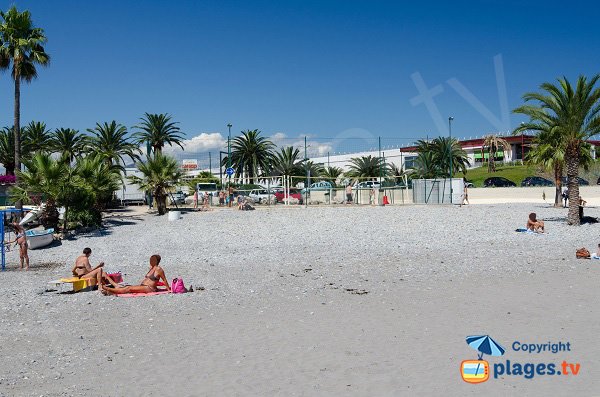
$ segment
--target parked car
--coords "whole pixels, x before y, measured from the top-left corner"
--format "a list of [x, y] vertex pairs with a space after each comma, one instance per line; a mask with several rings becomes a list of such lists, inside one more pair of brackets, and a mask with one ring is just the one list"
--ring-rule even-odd
[[274, 194], [275, 192], [267, 190], [268, 189], [255, 189], [251, 191], [250, 192], [248, 196], [249, 196], [254, 202], [259, 204], [263, 202], [264, 201], [268, 201], [270, 197], [272, 199], [274, 198]]
[[521, 183], [522, 188], [523, 187], [528, 186], [554, 186], [554, 183], [551, 181], [542, 177], [536, 176], [529, 176], [531, 177], [526, 177]]
[[484, 183], [483, 182], [484, 187], [516, 187], [515, 183], [503, 177], [491, 177], [486, 179], [485, 178]]
[[[309, 188], [309, 191], [328, 191], [332, 189], [333, 189], [333, 185], [330, 182], [326, 181], [319, 181], [321, 182], [312, 183]], [[303, 194], [308, 190], [305, 188], [301, 190], [302, 195]]]
[[[299, 204], [303, 204], [304, 200], [303, 194], [302, 194], [300, 189], [296, 188], [290, 188], [289, 191], [289, 197], [297, 199], [299, 202]], [[285, 198], [287, 197], [284, 191], [280, 190], [281, 191], [276, 191], [274, 194], [277, 201], [278, 202], [283, 203]]]
[[171, 205], [180, 204], [185, 204], [186, 194], [182, 191], [178, 191], [174, 193], [173, 192], [170, 196], [169, 194]]
[[[589, 185], [589, 182], [586, 180], [578, 176], [579, 186], [585, 186]], [[561, 180], [563, 185], [568, 185], [568, 178], [566, 177], [562, 177]]]
[[377, 189], [381, 186], [380, 185], [379, 181], [362, 181], [364, 182], [360, 182], [352, 187], [352, 189], [369, 189], [369, 190], [374, 188]]

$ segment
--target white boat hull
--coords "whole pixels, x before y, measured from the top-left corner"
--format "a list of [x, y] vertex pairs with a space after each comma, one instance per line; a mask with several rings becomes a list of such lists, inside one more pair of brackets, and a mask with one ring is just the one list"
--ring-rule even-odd
[[28, 249], [37, 249], [45, 247], [49, 245], [53, 242], [53, 235], [54, 229], [50, 229], [42, 231], [37, 231], [31, 230], [26, 232], [28, 245]]

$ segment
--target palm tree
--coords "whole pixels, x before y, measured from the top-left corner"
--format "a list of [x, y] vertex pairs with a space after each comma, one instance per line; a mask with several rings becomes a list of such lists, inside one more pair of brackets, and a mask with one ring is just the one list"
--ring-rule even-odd
[[[256, 179], [261, 173], [269, 170], [273, 159], [273, 152], [274, 144], [269, 140], [261, 135], [261, 130], [251, 130], [241, 131], [242, 135], [234, 138], [231, 144], [231, 166], [236, 170], [235, 177], [238, 178], [243, 174], [247, 177], [250, 182], [256, 183]], [[228, 166], [228, 158], [224, 157], [222, 165]]]
[[15, 152], [14, 147], [14, 136], [13, 129], [8, 127], [4, 127], [0, 132], [0, 162], [4, 167], [6, 171], [6, 175], [15, 175], [15, 165], [14, 156]]
[[167, 144], [171, 146], [175, 144], [184, 149], [182, 142], [184, 138], [176, 122], [171, 121], [172, 117], [168, 114], [153, 114], [145, 113], [145, 116], [141, 119], [141, 123], [133, 128], [141, 130], [134, 135], [138, 144], [148, 143], [153, 149], [156, 154], [162, 152], [162, 148]]
[[295, 148], [291, 146], [281, 148], [279, 152], [275, 153], [272, 164], [271, 174], [275, 176], [286, 176], [297, 175], [301, 172], [301, 167], [305, 160], [305, 159], [301, 157], [299, 148]]
[[44, 197], [44, 209], [40, 217], [40, 222], [47, 228], [57, 228], [59, 219], [57, 207], [65, 205], [70, 199], [75, 191], [70, 185], [71, 180], [72, 170], [68, 165], [61, 161], [57, 161], [48, 154], [42, 153], [37, 153], [31, 160], [26, 162], [26, 171], [21, 172], [17, 170], [18, 180], [16, 187], [12, 191], [14, 197], [22, 201], [29, 201], [32, 196], [39, 196]]
[[310, 161], [305, 161], [301, 164], [296, 173], [296, 176], [303, 178], [305, 182], [305, 186], [309, 186], [309, 179], [319, 179], [318, 177], [323, 174], [324, 169], [323, 165], [319, 163], [315, 163], [309, 160]]
[[133, 176], [128, 177], [131, 182], [139, 186], [142, 191], [151, 191], [153, 196], [157, 204], [158, 215], [162, 215], [166, 213], [166, 204], [168, 192], [178, 184], [182, 174], [177, 162], [174, 158], [163, 155], [158, 151], [154, 156], [148, 157], [146, 162], [140, 162], [136, 165], [142, 173], [144, 178]]
[[533, 131], [542, 132], [550, 127], [560, 136], [560, 145], [564, 147], [569, 195], [568, 225], [579, 225], [579, 186], [578, 175], [581, 162], [581, 148], [587, 138], [600, 133], [600, 88], [596, 87], [600, 74], [589, 79], [584, 76], [580, 76], [574, 88], [566, 77], [558, 78], [558, 85], [543, 83], [539, 88], [543, 91], [539, 93], [534, 92], [526, 93], [523, 97], [525, 102], [535, 101], [535, 104], [526, 104], [512, 111], [529, 116], [530, 120], [524, 126]]
[[82, 155], [85, 149], [87, 142], [87, 137], [81, 134], [76, 130], [68, 128], [60, 128], [55, 130], [50, 142], [51, 152], [59, 154], [62, 162], [69, 164], [71, 164], [74, 160]]
[[337, 184], [338, 179], [343, 175], [343, 171], [342, 168], [333, 166], [328, 166], [323, 168], [323, 170], [320, 175], [322, 177], [331, 183], [335, 187]]
[[[0, 39], [4, 45], [0, 49], [1, 66], [6, 65], [12, 61], [12, 77], [14, 81], [14, 123], [13, 130], [15, 137], [15, 168], [20, 171], [21, 165], [21, 140], [20, 117], [20, 90], [22, 81], [30, 82], [37, 77], [36, 65], [45, 66], [49, 64], [50, 58], [43, 46], [47, 40], [43, 30], [34, 26], [29, 11], [18, 12], [17, 7], [13, 6], [6, 12], [0, 11], [0, 16], [3, 20], [0, 24]], [[18, 201], [16, 206], [20, 208], [22, 202]]]
[[488, 150], [488, 172], [496, 172], [495, 161], [495, 156], [497, 152], [501, 149], [504, 151], [510, 150], [510, 144], [504, 139], [495, 134], [490, 134], [484, 137], [484, 141], [482, 150]]
[[113, 120], [109, 123], [105, 122], [103, 124], [97, 123], [95, 129], [87, 129], [92, 135], [88, 142], [88, 152], [95, 153], [101, 157], [109, 166], [116, 165], [122, 168], [125, 161], [125, 157], [129, 157], [133, 161], [139, 158], [138, 154], [139, 150], [138, 146], [129, 140], [127, 136], [127, 128]]
[[[421, 166], [426, 165], [427, 173], [431, 178], [444, 177], [449, 177], [451, 165], [454, 174], [457, 171], [465, 174], [467, 168], [471, 165], [466, 151], [462, 147], [456, 138], [442, 137], [438, 137], [430, 141], [421, 140], [417, 141], [417, 152], [420, 153], [430, 152], [432, 156], [421, 159]], [[435, 170], [435, 174], [430, 173]]]
[[108, 165], [101, 156], [93, 155], [89, 155], [78, 159], [75, 165], [75, 173], [77, 177], [77, 183], [79, 188], [85, 190], [88, 203], [94, 210], [95, 214], [99, 215], [101, 210], [103, 210], [108, 202], [113, 198], [114, 192], [122, 186], [122, 180], [120, 168], [114, 165]]
[[404, 180], [405, 175], [407, 175], [407, 174], [403, 169], [402, 167], [392, 163], [391, 165], [390, 163], [390, 169], [388, 175], [388, 181], [394, 184], [394, 185], [398, 185], [398, 182], [400, 182]]
[[382, 157], [374, 157], [369, 155], [356, 158], [351, 158], [349, 168], [345, 175], [352, 178], [358, 178], [370, 180], [377, 180], [378, 176], [384, 177], [389, 173], [389, 165], [385, 163]]
[[28, 125], [23, 128], [22, 142], [23, 150], [26, 154], [32, 155], [33, 153], [42, 151], [47, 152], [51, 152], [51, 144], [52, 138], [51, 131], [47, 129], [46, 124], [42, 122], [37, 122], [31, 121]]
[[413, 179], [417, 178], [422, 179], [429, 179], [438, 178], [443, 172], [436, 161], [434, 153], [431, 151], [420, 151], [417, 157], [414, 162], [414, 166], [412, 171], [410, 175]]

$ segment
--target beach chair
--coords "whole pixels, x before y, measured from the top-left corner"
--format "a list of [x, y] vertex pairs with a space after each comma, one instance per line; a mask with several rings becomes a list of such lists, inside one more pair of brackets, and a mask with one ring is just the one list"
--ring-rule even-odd
[[72, 284], [72, 291], [77, 292], [85, 289], [90, 286], [87, 279], [81, 279], [77, 277], [73, 277], [69, 278], [63, 278], [56, 280], [51, 281], [47, 284], [54, 285], [57, 289], [62, 289], [63, 285]]

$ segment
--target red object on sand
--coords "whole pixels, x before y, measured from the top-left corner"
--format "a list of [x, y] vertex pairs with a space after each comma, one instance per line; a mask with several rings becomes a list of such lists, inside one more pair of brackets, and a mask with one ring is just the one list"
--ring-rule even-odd
[[384, 196], [383, 197], [383, 205], [389, 205], [390, 203], [388, 199], [388, 196], [386, 195]]

